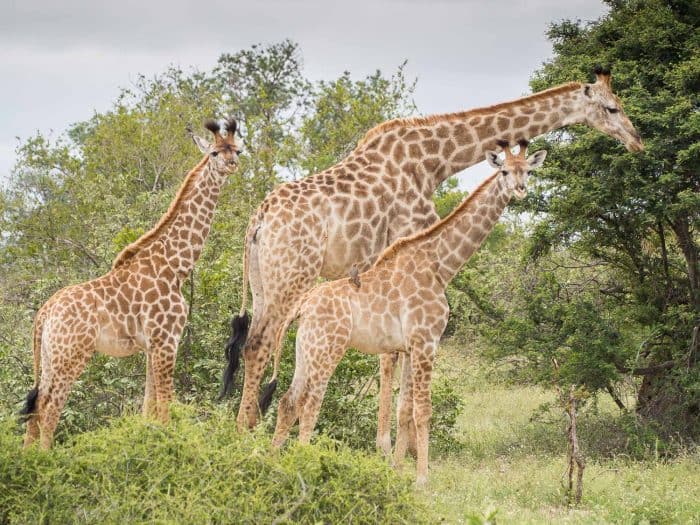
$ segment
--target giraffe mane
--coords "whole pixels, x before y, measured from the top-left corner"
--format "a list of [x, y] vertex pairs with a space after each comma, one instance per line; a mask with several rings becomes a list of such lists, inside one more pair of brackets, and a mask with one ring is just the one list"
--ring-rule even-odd
[[388, 131], [401, 127], [410, 127], [432, 125], [442, 121], [455, 121], [462, 120], [470, 116], [485, 113], [492, 113], [504, 109], [517, 103], [532, 102], [557, 94], [575, 90], [582, 85], [580, 82], [570, 82], [557, 86], [520, 98], [486, 107], [477, 108], [465, 111], [417, 117], [409, 117], [392, 119], [379, 124], [367, 131], [366, 133], [359, 141], [356, 148], [362, 147], [375, 137]]
[[406, 237], [403, 237], [397, 240], [384, 250], [375, 263], [374, 266], [378, 265], [383, 261], [391, 258], [397, 254], [400, 250], [416, 241], [421, 240], [431, 235], [445, 223], [451, 220], [453, 216], [461, 212], [477, 199], [481, 195], [483, 194], [490, 185], [497, 177], [499, 172], [497, 171], [488, 177], [472, 192], [451, 212], [444, 218], [425, 229]]
[[162, 233], [171, 225], [175, 218], [177, 209], [192, 187], [197, 177], [201, 173], [210, 158], [206, 154], [203, 159], [187, 174], [174, 199], [171, 203], [167, 211], [153, 228], [140, 237], [135, 241], [126, 246], [117, 256], [114, 260], [112, 266], [112, 270], [122, 266], [127, 263], [144, 248], [149, 245]]

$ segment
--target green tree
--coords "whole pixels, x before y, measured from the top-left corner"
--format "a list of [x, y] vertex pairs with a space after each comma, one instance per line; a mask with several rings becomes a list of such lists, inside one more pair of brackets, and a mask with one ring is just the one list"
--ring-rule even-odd
[[[570, 357], [582, 363], [594, 354], [601, 387], [619, 371], [643, 376], [637, 403], [637, 411], [676, 428], [697, 430], [700, 405], [700, 373], [698, 328], [700, 324], [700, 269], [698, 265], [700, 213], [700, 178], [697, 168], [700, 163], [700, 7], [696, 1], [609, 0], [610, 13], [590, 25], [566, 20], [551, 26], [548, 34], [556, 55], [537, 72], [531, 84], [536, 91], [570, 78], [584, 78], [594, 63], [613, 64], [613, 82], [628, 114], [644, 138], [646, 152], [632, 155], [604, 135], [579, 126], [550, 137], [548, 168], [540, 172], [537, 197], [530, 200], [528, 210], [537, 214], [538, 219], [531, 254], [535, 258], [558, 246], [568, 247], [592, 261], [615, 282], [598, 288], [597, 294], [605, 297], [605, 301], [576, 300], [568, 304], [575, 310], [561, 313], [560, 336], [574, 337], [580, 344]], [[605, 329], [604, 318], [615, 311], [634, 324], [638, 347], [625, 353]], [[589, 343], [574, 334], [593, 330], [598, 325], [605, 333], [593, 332]], [[557, 300], [544, 302], [557, 308]]]
[[331, 166], [346, 156], [354, 147], [367, 130], [386, 120], [407, 115], [415, 111], [415, 106], [411, 99], [416, 81], [410, 82], [405, 77], [405, 63], [388, 79], [379, 70], [361, 80], [353, 80], [347, 71], [334, 81], [320, 81], [316, 89], [311, 106], [311, 111], [304, 117], [300, 130], [305, 154], [300, 167], [307, 173], [316, 173]]

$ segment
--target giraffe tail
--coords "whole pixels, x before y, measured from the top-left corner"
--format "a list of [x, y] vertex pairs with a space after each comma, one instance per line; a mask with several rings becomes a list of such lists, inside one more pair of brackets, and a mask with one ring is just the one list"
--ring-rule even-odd
[[221, 391], [218, 400], [220, 401], [229, 396], [233, 387], [234, 378], [240, 366], [240, 358], [242, 349], [247, 337], [250, 321], [248, 313], [244, 311], [241, 315], [234, 317], [231, 322], [232, 333], [225, 347], [225, 356], [228, 362], [227, 366], [224, 372]]
[[247, 338], [250, 321], [246, 310], [247, 305], [249, 278], [249, 247], [251, 243], [255, 241], [258, 229], [259, 216], [255, 216], [250, 222], [247, 228], [244, 245], [243, 258], [243, 269], [241, 297], [241, 308], [238, 316], [231, 319], [231, 326], [232, 330], [231, 335], [225, 347], [225, 356], [228, 363], [223, 376], [222, 387], [218, 400], [220, 401], [229, 396], [233, 386], [233, 381], [240, 366], [240, 355], [244, 344]]
[[34, 386], [27, 394], [24, 405], [19, 413], [21, 419], [26, 421], [35, 412], [39, 391], [40, 369], [41, 345], [44, 321], [44, 317], [43, 310], [41, 309], [37, 313], [33, 329], [33, 358]]
[[262, 414], [265, 414], [271, 405], [273, 395], [277, 386], [277, 380], [282, 349], [285, 335], [289, 326], [299, 315], [304, 296], [303, 295], [299, 302], [295, 304], [290, 313], [280, 327], [277, 333], [275, 347], [276, 349], [274, 359], [273, 373], [270, 381], [263, 390], [258, 402], [259, 409]]

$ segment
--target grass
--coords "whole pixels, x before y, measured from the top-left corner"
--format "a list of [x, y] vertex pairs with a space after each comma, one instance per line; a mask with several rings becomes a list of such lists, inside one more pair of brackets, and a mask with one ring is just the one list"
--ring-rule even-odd
[[634, 460], [605, 446], [611, 441], [619, 444], [618, 428], [610, 422], [617, 417], [615, 405], [602, 398], [597, 415], [579, 420], [579, 438], [586, 449], [587, 459], [582, 503], [576, 508], [567, 508], [565, 491], [566, 449], [563, 418], [558, 424], [540, 422], [532, 418], [541, 405], [555, 400], [551, 393], [531, 386], [515, 386], [493, 379], [478, 361], [464, 357], [464, 353], [452, 346], [441, 348], [436, 375], [450, 377], [461, 385], [463, 408], [458, 421], [458, 431], [463, 445], [452, 454], [432, 459], [430, 487], [420, 495], [437, 519], [447, 523], [481, 523], [494, 513], [497, 523], [700, 523], [700, 455], [695, 448], [668, 460], [656, 458]]

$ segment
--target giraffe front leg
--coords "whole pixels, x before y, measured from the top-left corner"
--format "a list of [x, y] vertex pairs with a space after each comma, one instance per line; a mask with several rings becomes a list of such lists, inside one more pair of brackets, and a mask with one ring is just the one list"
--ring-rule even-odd
[[[169, 423], [169, 405], [173, 398], [173, 379], [178, 345], [186, 320], [188, 309], [183, 297], [179, 296], [176, 300], [169, 302], [164, 306], [162, 302], [156, 304], [150, 312], [146, 330], [148, 335], [147, 358], [147, 372], [151, 377], [153, 395], [150, 402], [144, 406], [144, 412], [147, 410], [155, 416], [157, 420], [164, 424]], [[163, 317], [168, 320], [169, 325], [159, 319]], [[148, 392], [148, 376], [146, 389]]]
[[173, 396], [173, 382], [175, 362], [177, 350], [177, 345], [163, 345], [152, 350], [152, 363], [155, 398], [155, 408], [153, 411], [157, 420], [164, 424], [169, 423], [169, 406]]
[[376, 441], [376, 447], [380, 451], [387, 457], [391, 457], [391, 423], [392, 391], [394, 371], [399, 356], [397, 352], [392, 354], [382, 354], [380, 357], [380, 387], [379, 402], [378, 423]]
[[434, 356], [437, 346], [437, 342], [428, 342], [423, 344], [417, 343], [412, 349], [411, 367], [413, 382], [413, 419], [415, 423], [416, 435], [417, 462], [416, 467], [417, 472], [416, 483], [420, 487], [426, 484], [428, 479], [429, 424], [432, 413], [431, 393], [430, 388]]
[[154, 385], [154, 381], [153, 366], [151, 356], [149, 352], [146, 352], [146, 380], [144, 398], [142, 410], [143, 416], [147, 418], [155, 417], [156, 413], [156, 397]]
[[413, 423], [413, 379], [411, 369], [411, 354], [403, 355], [401, 370], [401, 379], [399, 397], [397, 404], [397, 429], [396, 444], [394, 454], [394, 464], [396, 468], [401, 468], [407, 450], [409, 446], [410, 436], [410, 428]]

